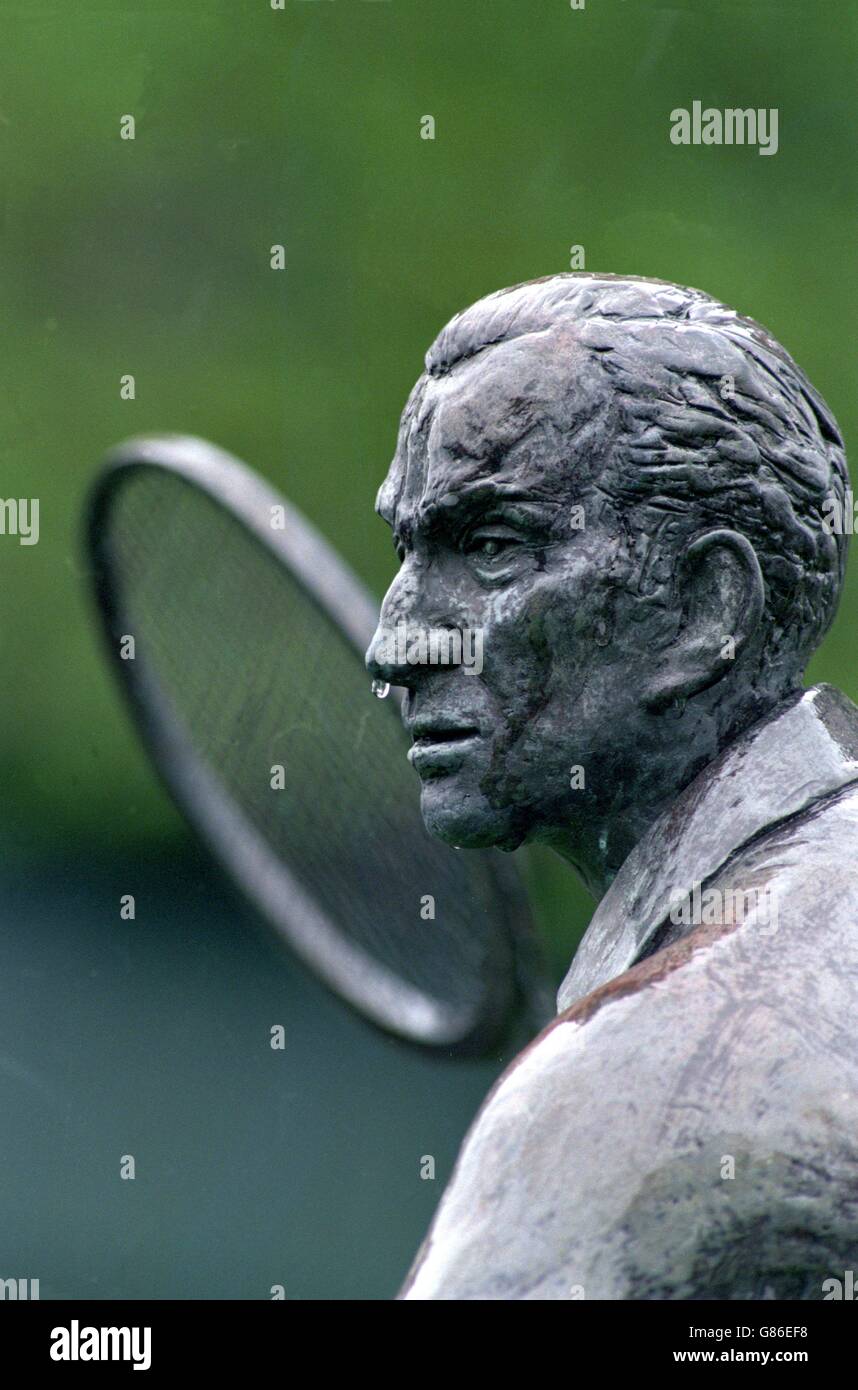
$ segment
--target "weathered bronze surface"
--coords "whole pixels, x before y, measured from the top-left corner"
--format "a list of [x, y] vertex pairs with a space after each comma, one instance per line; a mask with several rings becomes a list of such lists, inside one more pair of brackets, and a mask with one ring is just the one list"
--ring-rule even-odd
[[[427, 827], [452, 846], [513, 848], [529, 840], [550, 844], [578, 873], [600, 903], [559, 995], [559, 1016], [502, 1076], [477, 1118], [404, 1292], [411, 1298], [823, 1298], [823, 1282], [853, 1267], [858, 1244], [858, 1059], [851, 1032], [858, 1005], [855, 854], [858, 847], [858, 710], [830, 686], [803, 690], [803, 670], [833, 618], [844, 575], [846, 536], [832, 522], [848, 485], [842, 440], [831, 412], [783, 348], [764, 329], [700, 292], [652, 280], [582, 274], [555, 276], [491, 295], [452, 320], [435, 342], [403, 415], [397, 452], [378, 499], [401, 558], [367, 661], [374, 678], [407, 687], [404, 709]], [[454, 630], [480, 635], [481, 668], [397, 659], [387, 634], [401, 624], [417, 636]]]

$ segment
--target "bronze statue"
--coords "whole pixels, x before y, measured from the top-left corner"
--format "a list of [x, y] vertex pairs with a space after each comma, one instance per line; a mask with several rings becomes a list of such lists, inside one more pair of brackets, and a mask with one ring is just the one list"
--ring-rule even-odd
[[[403, 414], [396, 454], [378, 498], [401, 560], [366, 661], [375, 680], [407, 688], [403, 709], [426, 827], [448, 844], [466, 848], [548, 843], [575, 869], [600, 904], [558, 996], [559, 1014], [500, 1079], [476, 1119], [403, 1295], [412, 1298], [823, 1298], [823, 1281], [853, 1266], [858, 1243], [858, 1060], [851, 1029], [858, 1010], [858, 881], [858, 710], [831, 686], [802, 689], [803, 670], [834, 617], [844, 573], [846, 536], [830, 522], [848, 488], [843, 442], [831, 412], [789, 355], [762, 327], [698, 291], [648, 279], [579, 273], [550, 277], [490, 295], [453, 319], [435, 341]], [[388, 634], [403, 625], [409, 633], [481, 633], [481, 666], [401, 659]]]

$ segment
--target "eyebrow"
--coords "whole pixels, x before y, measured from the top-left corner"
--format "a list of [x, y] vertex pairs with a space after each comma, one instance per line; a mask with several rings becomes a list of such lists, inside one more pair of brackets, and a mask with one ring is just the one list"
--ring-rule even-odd
[[455, 504], [445, 503], [442, 499], [422, 507], [415, 519], [407, 518], [398, 529], [391, 523], [395, 546], [411, 539], [416, 528], [429, 534], [444, 528], [444, 523], [458, 520], [465, 511], [470, 515], [482, 509], [489, 511], [494, 507], [516, 509], [524, 521], [529, 520], [531, 511], [555, 511], [563, 504], [558, 500], [540, 498], [514, 485], [505, 486], [495, 481], [482, 480], [452, 489], [444, 496], [457, 498]]

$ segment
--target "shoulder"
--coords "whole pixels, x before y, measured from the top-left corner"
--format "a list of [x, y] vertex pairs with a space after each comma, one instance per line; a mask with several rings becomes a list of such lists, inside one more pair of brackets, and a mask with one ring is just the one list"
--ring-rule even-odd
[[795, 919], [787, 912], [778, 936], [753, 938], [747, 929], [700, 928], [569, 1008], [524, 1051], [492, 1091], [472, 1128], [405, 1293], [412, 1298], [510, 1298], [809, 1297], [858, 1243], [858, 1202], [842, 1199], [858, 1178], [858, 1073], [853, 1062], [832, 1060], [831, 1043], [847, 998], [832, 1004], [822, 980], [823, 1007], [813, 1019], [794, 1002], [804, 980], [826, 976], [808, 943], [802, 966]]

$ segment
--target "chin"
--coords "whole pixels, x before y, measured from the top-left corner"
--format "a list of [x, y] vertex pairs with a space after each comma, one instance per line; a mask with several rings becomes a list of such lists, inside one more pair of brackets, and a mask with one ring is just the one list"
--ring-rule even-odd
[[518, 847], [526, 838], [511, 809], [500, 810], [492, 806], [480, 792], [463, 793], [454, 789], [447, 779], [428, 782], [421, 790], [421, 814], [427, 831], [450, 846], [461, 849], [476, 849], [495, 848], [510, 851]]

